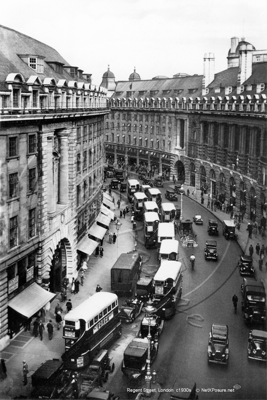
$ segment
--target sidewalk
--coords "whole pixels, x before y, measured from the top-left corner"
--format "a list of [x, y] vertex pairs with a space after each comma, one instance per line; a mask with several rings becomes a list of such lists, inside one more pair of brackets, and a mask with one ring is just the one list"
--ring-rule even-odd
[[[249, 220], [245, 219], [240, 224], [240, 230], [236, 230], [237, 236], [237, 241], [241, 249], [244, 254], [248, 254], [248, 249], [251, 243], [254, 249], [253, 258], [253, 264], [255, 268], [257, 279], [262, 281], [267, 291], [267, 267], [265, 264], [267, 261], [266, 247], [267, 243], [267, 239], [262, 237], [257, 233], [252, 233], [252, 238], [249, 238], [247, 228]], [[200, 204], [199, 205], [207, 210], [220, 221], [226, 220], [230, 220], [230, 215], [222, 211], [217, 209], [216, 211], [206, 208], [208, 195], [204, 195], [204, 205], [201, 204], [201, 190], [196, 190], [195, 187], [184, 185], [184, 189], [185, 193], [189, 190], [190, 194], [190, 198]], [[263, 243], [265, 247], [265, 257], [264, 257], [262, 270], [259, 270], [259, 257], [256, 253], [255, 247], [258, 242], [261, 247]], [[173, 184], [170, 184], [170, 188], [174, 189]], [[192, 194], [194, 190], [195, 194], [193, 196]], [[186, 194], [183, 195], [187, 197]]]
[[[24, 398], [29, 398], [32, 389], [31, 384], [31, 375], [38, 369], [41, 364], [50, 359], [61, 359], [61, 356], [64, 352], [64, 341], [62, 338], [62, 328], [56, 331], [56, 325], [54, 315], [55, 307], [59, 301], [65, 315], [66, 311], [65, 302], [60, 302], [60, 293], [51, 304], [51, 309], [46, 313], [44, 321], [45, 328], [49, 320], [52, 320], [54, 327], [54, 336], [50, 342], [47, 331], [45, 329], [43, 341], [41, 341], [39, 337], [35, 338], [29, 331], [23, 331], [18, 334], [5, 349], [1, 352], [0, 357], [6, 359], [7, 374], [7, 378], [0, 382], [0, 399], [12, 399], [18, 396], [24, 396]], [[122, 225], [118, 232], [115, 225], [112, 221], [108, 231], [117, 233], [117, 239], [115, 244], [110, 244], [108, 240], [108, 234], [105, 235], [103, 242], [103, 257], [91, 255], [88, 265], [88, 269], [85, 274], [84, 284], [76, 295], [70, 293], [70, 288], [66, 299], [70, 298], [74, 308], [95, 292], [96, 285], [100, 284], [104, 291], [110, 291], [110, 270], [120, 254], [134, 250], [135, 238], [135, 233], [132, 229], [132, 224], [130, 220], [131, 216], [129, 212], [126, 218], [119, 218]], [[23, 359], [27, 362], [29, 368], [28, 381], [27, 385], [23, 387], [22, 364]], [[112, 191], [112, 195], [117, 208], [117, 200], [121, 195]], [[121, 196], [121, 209], [124, 209], [126, 205], [126, 197]], [[121, 211], [116, 208], [115, 214], [118, 218]]]

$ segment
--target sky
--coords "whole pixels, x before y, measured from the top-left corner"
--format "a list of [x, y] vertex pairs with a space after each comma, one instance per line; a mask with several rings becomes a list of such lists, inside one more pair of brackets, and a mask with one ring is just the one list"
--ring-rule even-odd
[[159, 74], [170, 78], [177, 73], [203, 74], [203, 58], [205, 53], [215, 53], [215, 73], [227, 68], [227, 55], [232, 37], [244, 38], [259, 50], [267, 48], [267, 31], [266, 26], [267, 0], [226, 0], [220, 1], [210, 0], [47, 0], [40, 2], [33, 0], [0, 0], [0, 24], [30, 36], [56, 49], [68, 63], [81, 69], [86, 73], [91, 73], [93, 83], [100, 86], [104, 72], [109, 68], [114, 73], [116, 81], [127, 80], [135, 68], [142, 79], [151, 79]]

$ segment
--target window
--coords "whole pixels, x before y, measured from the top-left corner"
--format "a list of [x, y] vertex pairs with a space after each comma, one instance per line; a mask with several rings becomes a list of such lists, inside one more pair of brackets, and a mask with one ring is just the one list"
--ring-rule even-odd
[[34, 90], [33, 89], [32, 98], [32, 106], [36, 108], [38, 103], [38, 91]]
[[7, 96], [1, 96], [2, 102], [2, 108], [7, 108], [8, 106], [8, 101], [9, 97]]
[[81, 127], [77, 127], [77, 141], [80, 142], [81, 140]]
[[18, 177], [18, 173], [14, 173], [9, 175], [9, 198], [15, 198], [19, 196], [19, 192]]
[[77, 155], [77, 173], [80, 173], [81, 171], [81, 155], [79, 152]]
[[128, 144], [131, 144], [131, 135], [128, 135]]
[[29, 135], [28, 138], [28, 153], [35, 153], [36, 151], [36, 136], [34, 133], [33, 135]]
[[29, 177], [28, 186], [30, 192], [34, 192], [35, 191], [36, 183], [36, 169], [34, 168], [30, 169], [29, 170], [29, 174], [28, 179]]
[[9, 239], [10, 249], [11, 249], [17, 246], [18, 242], [18, 217], [16, 216], [12, 218], [10, 218], [9, 229]]
[[29, 65], [32, 69], [37, 70], [37, 58], [35, 57], [30, 57], [29, 60]]
[[83, 169], [84, 171], [87, 167], [87, 151], [84, 151], [83, 154]]
[[44, 68], [43, 61], [42, 59], [38, 59], [37, 57], [29, 57], [28, 61], [28, 65], [33, 69], [39, 73], [43, 73], [44, 72]]
[[13, 106], [14, 108], [18, 108], [19, 106], [19, 94], [20, 94], [18, 89], [14, 89], [13, 92]]
[[29, 238], [31, 238], [35, 236], [36, 234], [36, 208], [29, 210]]
[[17, 137], [10, 137], [9, 140], [9, 157], [12, 157], [17, 156], [18, 149], [17, 148]]

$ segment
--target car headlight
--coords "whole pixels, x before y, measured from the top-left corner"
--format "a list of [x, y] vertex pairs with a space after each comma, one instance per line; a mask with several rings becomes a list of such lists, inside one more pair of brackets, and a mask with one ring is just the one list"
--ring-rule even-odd
[[252, 353], [251, 352], [251, 349], [249, 347], [248, 349], [248, 354]]
[[264, 351], [262, 351], [262, 355], [265, 356], [266, 354], [266, 352]]
[[254, 348], [253, 353], [254, 354], [256, 354], [256, 350]]

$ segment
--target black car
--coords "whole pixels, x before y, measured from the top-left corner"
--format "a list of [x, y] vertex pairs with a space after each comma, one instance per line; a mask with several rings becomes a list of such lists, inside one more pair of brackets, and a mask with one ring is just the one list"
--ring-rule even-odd
[[164, 187], [164, 183], [162, 177], [158, 177], [154, 179], [154, 185], [155, 187], [159, 187], [163, 188]]
[[249, 359], [252, 359], [266, 362], [267, 358], [266, 359], [267, 343], [267, 333], [266, 331], [258, 330], [252, 330], [249, 332], [248, 343], [247, 354]]
[[208, 223], [208, 234], [210, 235], [214, 235], [218, 236], [219, 234], [218, 226], [218, 222], [214, 220], [210, 219]]
[[112, 179], [111, 183], [110, 184], [110, 188], [113, 189], [118, 189], [119, 185], [120, 185], [120, 181], [116, 179]]
[[229, 333], [228, 326], [226, 325], [212, 324], [211, 330], [209, 335], [208, 352], [208, 362], [223, 364], [227, 364], [229, 357], [229, 341], [228, 337]]
[[239, 267], [239, 272], [241, 276], [249, 276], [254, 277], [255, 275], [255, 270], [253, 266], [253, 260], [251, 256], [245, 255], [241, 255], [237, 265], [238, 269]]
[[171, 201], [178, 201], [178, 197], [176, 193], [172, 191], [168, 190], [166, 190], [165, 197], [167, 199]]
[[208, 260], [216, 260], [217, 262], [218, 258], [217, 247], [217, 242], [214, 240], [207, 240], [206, 242], [206, 246], [204, 251], [205, 259]]

